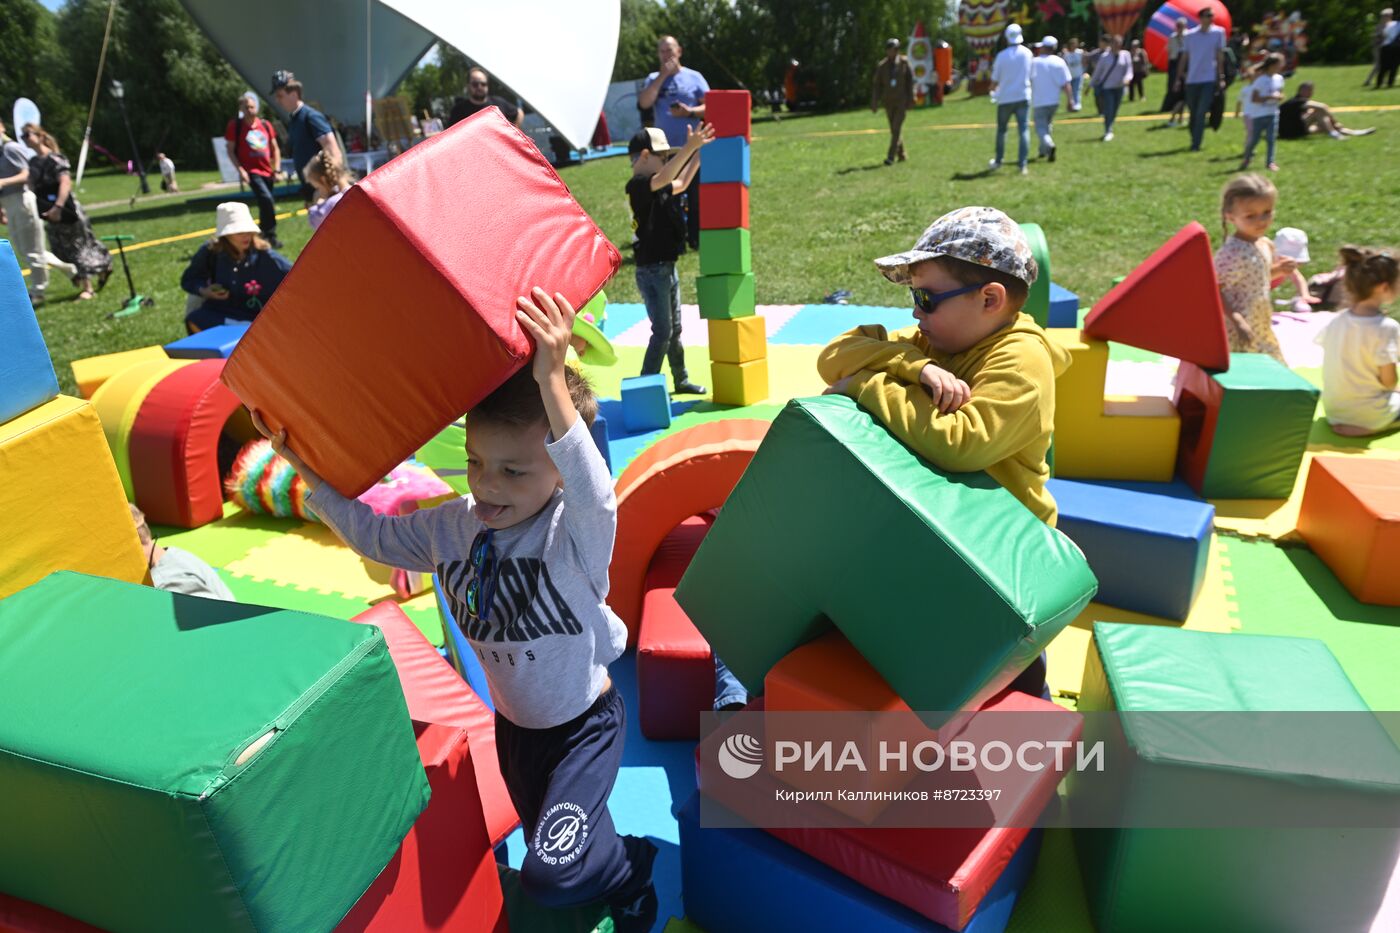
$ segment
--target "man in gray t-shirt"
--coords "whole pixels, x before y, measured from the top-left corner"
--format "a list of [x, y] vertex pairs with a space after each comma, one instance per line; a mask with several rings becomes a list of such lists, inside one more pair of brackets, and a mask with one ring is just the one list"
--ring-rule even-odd
[[29, 177], [28, 162], [34, 154], [21, 143], [8, 137], [5, 123], [0, 119], [0, 208], [1, 222], [6, 223], [16, 257], [30, 268], [30, 296], [36, 304], [43, 300], [48, 282], [48, 268], [52, 265], [72, 275], [77, 273], [75, 268], [59, 260], [46, 250], [43, 223], [39, 215], [36, 197], [27, 184]]
[[1207, 120], [1216, 94], [1224, 92], [1226, 33], [1222, 28], [1214, 25], [1214, 11], [1207, 6], [1199, 10], [1200, 27], [1188, 31], [1183, 40], [1182, 54], [1177, 68], [1176, 85], [1178, 90], [1184, 89], [1186, 103], [1190, 110], [1191, 151], [1201, 150]]

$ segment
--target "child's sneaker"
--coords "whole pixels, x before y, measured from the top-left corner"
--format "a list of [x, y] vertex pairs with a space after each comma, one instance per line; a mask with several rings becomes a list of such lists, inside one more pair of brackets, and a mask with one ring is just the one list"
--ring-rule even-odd
[[654, 860], [658, 849], [649, 839], [639, 838], [637, 843], [639, 847], [633, 862], [637, 875], [646, 878], [645, 886], [635, 889], [633, 897], [627, 903], [611, 905], [614, 933], [649, 933], [655, 924], [659, 907], [658, 898], [651, 877]]

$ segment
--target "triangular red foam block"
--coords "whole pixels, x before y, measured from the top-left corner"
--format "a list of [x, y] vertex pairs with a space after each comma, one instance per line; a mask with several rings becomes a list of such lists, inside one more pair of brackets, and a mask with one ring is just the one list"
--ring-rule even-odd
[[1190, 223], [1162, 246], [1096, 304], [1085, 320], [1084, 334], [1099, 339], [1113, 341], [1189, 361], [1206, 369], [1222, 371], [1229, 367], [1229, 349], [1223, 310], [1208, 232], [1199, 222]]

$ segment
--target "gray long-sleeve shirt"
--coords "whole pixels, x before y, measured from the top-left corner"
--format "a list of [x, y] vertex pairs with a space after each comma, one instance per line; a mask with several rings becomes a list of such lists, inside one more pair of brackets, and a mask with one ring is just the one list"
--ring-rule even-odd
[[365, 504], [344, 498], [327, 484], [320, 484], [307, 504], [357, 552], [376, 561], [409, 570], [436, 573], [462, 632], [478, 653], [498, 712], [516, 725], [537, 730], [563, 724], [584, 712], [598, 697], [607, 679], [607, 665], [624, 652], [628, 630], [606, 603], [608, 575], [616, 529], [616, 499], [608, 470], [581, 417], [564, 436], [545, 445], [565, 484], [533, 518], [495, 533], [494, 543], [499, 569], [492, 602], [483, 621], [466, 612], [465, 592], [474, 574], [469, 553], [477, 534], [484, 529], [471, 496], [402, 517], [378, 516]]

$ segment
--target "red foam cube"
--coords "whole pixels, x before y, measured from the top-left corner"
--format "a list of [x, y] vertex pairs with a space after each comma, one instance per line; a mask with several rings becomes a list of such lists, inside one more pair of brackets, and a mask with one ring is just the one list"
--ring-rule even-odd
[[706, 121], [713, 126], [717, 137], [743, 136], [746, 140], [751, 139], [751, 96], [748, 91], [734, 90], [710, 90], [706, 95], [704, 100]]
[[1207, 369], [1223, 371], [1229, 368], [1229, 348], [1223, 309], [1208, 232], [1197, 222], [1191, 222], [1161, 247], [1096, 304], [1085, 320], [1084, 334], [1098, 339], [1114, 341], [1185, 360]]
[[652, 740], [698, 739], [701, 714], [711, 708], [715, 693], [715, 668], [711, 648], [674, 598], [675, 588], [713, 522], [711, 514], [688, 518], [662, 541], [647, 571], [636, 655], [639, 723], [643, 735]]
[[491, 107], [406, 151], [351, 188], [312, 239], [229, 360], [222, 377], [250, 409], [257, 409], [273, 430], [286, 427], [292, 449], [344, 496], [356, 497], [527, 363], [533, 345], [515, 319], [516, 297], [538, 284], [581, 308], [619, 268], [621, 256], [572, 196], [531, 140]]
[[700, 216], [700, 229], [728, 229], [749, 227], [749, 187], [740, 182], [700, 183], [700, 199], [705, 206]]

